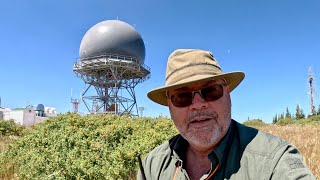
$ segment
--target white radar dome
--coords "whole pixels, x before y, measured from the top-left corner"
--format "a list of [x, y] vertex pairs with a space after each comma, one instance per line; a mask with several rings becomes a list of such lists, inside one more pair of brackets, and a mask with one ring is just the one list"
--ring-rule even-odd
[[134, 57], [138, 59], [140, 63], [144, 63], [145, 53], [145, 46], [142, 38], [138, 32], [130, 25], [124, 22], [117, 20], [108, 20], [99, 23], [95, 25], [87, 31], [82, 40], [80, 46], [80, 50], [79, 54], [81, 59], [86, 58], [107, 54], [115, 54]]

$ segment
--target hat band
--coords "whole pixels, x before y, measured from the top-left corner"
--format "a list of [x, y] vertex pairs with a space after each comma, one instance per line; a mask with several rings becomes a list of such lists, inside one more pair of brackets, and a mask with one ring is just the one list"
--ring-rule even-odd
[[194, 64], [191, 66], [186, 66], [183, 68], [177, 70], [170, 74], [171, 75], [166, 78], [166, 86], [175, 84], [180, 81], [185, 79], [193, 77], [197, 75], [206, 75], [210, 76], [213, 75], [222, 74], [222, 73], [221, 69], [211, 64]]

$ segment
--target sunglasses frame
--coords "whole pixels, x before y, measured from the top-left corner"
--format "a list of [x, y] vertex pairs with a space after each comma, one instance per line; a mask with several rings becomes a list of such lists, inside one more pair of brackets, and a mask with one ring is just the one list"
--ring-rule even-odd
[[[170, 98], [170, 100], [175, 107], [186, 107], [191, 105], [193, 100], [196, 93], [199, 93], [200, 97], [206, 101], [208, 102], [217, 100], [221, 98], [221, 96], [222, 98], [224, 94], [224, 90], [223, 88], [227, 85], [226, 82], [225, 83], [219, 84], [212, 84], [201, 88], [196, 90], [191, 91], [187, 91], [177, 92], [180, 93], [191, 93], [191, 100], [190, 104], [188, 104], [181, 106], [176, 106], [172, 100], [172, 96], [174, 95], [173, 93], [170, 97], [169, 95], [169, 91], [166, 92], [166, 95], [169, 100]], [[207, 88], [208, 88], [218, 85], [222, 88], [222, 94], [219, 98], [212, 100], [207, 100], [208, 98], [204, 96], [202, 91]]]

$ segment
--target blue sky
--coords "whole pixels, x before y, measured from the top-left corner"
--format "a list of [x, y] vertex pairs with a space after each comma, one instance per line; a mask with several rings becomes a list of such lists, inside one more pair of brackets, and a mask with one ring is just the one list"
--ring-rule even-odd
[[[72, 70], [73, 64], [79, 56], [79, 49], [82, 38], [87, 30], [99, 22], [112, 19], [118, 19], [126, 22], [135, 27], [144, 40], [146, 48], [145, 64], [151, 68], [151, 78], [136, 87], [138, 106], [146, 107], [143, 116], [150, 116], [169, 115], [167, 108], [154, 103], [145, 96], [148, 91], [164, 84], [165, 72], [167, 58], [172, 51], [178, 48], [197, 48], [211, 50], [225, 72], [243, 70], [246, 74], [245, 79], [239, 87], [232, 92], [232, 117], [241, 122], [248, 119], [259, 118], [267, 122], [271, 122], [274, 115], [285, 111], [286, 107], [293, 113], [297, 104], [301, 105], [305, 113], [310, 112], [308, 90], [308, 67], [312, 66], [314, 70], [316, 92], [320, 93], [317, 84], [320, 74], [320, 1], [316, 0], [245, 0], [241, 1], [235, 0], [188, 1], [176, 0], [149, 1], [145, 0], [131, 1], [118, 0], [114, 1], [102, 0], [89, 1], [79, 0], [58, 0], [54, 1], [42, 0], [31, 0], [25, 1], [12, 0], [0, 2], [0, 96], [2, 100], [2, 105], [10, 108], [23, 107], [29, 102], [34, 106], [41, 102], [46, 106], [56, 107], [58, 111], [63, 113], [72, 109], [70, 101], [70, 92], [72, 87], [74, 96], [84, 90], [85, 86], [84, 82], [75, 76]], [[315, 95], [315, 104], [318, 109], [319, 95]], [[83, 102], [80, 106], [80, 111], [86, 111]]]

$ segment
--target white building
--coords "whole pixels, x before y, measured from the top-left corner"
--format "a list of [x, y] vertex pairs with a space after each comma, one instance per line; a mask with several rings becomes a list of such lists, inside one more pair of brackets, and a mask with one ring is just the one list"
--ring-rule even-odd
[[44, 107], [44, 112], [46, 117], [49, 117], [56, 116], [57, 112], [56, 113], [56, 108], [52, 107]]
[[13, 119], [16, 124], [19, 124], [25, 126], [30, 126], [36, 124], [45, 120], [49, 117], [53, 117], [57, 115], [56, 112], [56, 108], [48, 107], [44, 107], [44, 112], [39, 113], [38, 109], [34, 110], [31, 108], [25, 108], [15, 109], [13, 110], [8, 108], [0, 107], [0, 119], [6, 120], [10, 120]]

